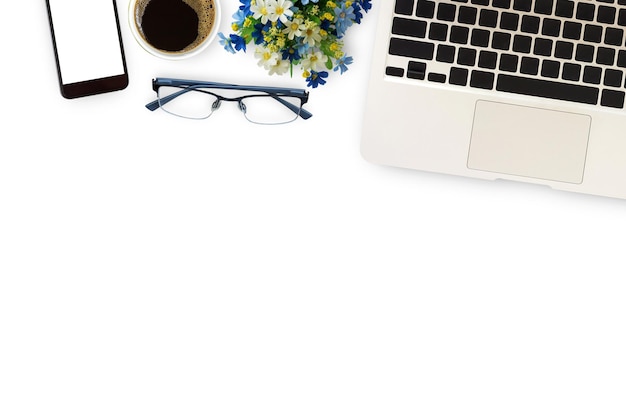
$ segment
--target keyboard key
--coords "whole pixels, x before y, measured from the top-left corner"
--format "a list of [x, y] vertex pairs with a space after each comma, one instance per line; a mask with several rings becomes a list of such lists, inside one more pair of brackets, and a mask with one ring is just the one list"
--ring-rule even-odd
[[497, 24], [498, 13], [496, 11], [487, 9], [481, 9], [479, 17], [479, 25], [485, 27], [496, 28]]
[[416, 12], [416, 17], [431, 18], [434, 16], [435, 10], [435, 2], [428, 0], [418, 0]]
[[531, 57], [522, 57], [521, 61], [520, 70], [521, 74], [533, 75], [537, 75], [539, 70], [539, 63], [540, 63], [539, 59]]
[[427, 79], [429, 80], [428, 81], [440, 83], [445, 83], [446, 81], [446, 76], [445, 74], [435, 73], [429, 73]]
[[571, 84], [548, 80], [523, 77], [507, 74], [499, 74], [497, 79], [496, 88], [497, 91], [529, 95], [539, 97], [569, 101], [590, 104], [597, 104], [599, 95], [599, 89], [594, 87]]
[[598, 7], [597, 20], [599, 23], [614, 24], [616, 16], [616, 8], [602, 5]]
[[531, 50], [532, 38], [528, 36], [520, 35], [514, 35], [513, 46], [512, 48], [514, 52], [525, 53], [530, 53]]
[[461, 6], [459, 9], [458, 18], [458, 22], [464, 24], [473, 25], [476, 23], [477, 15], [477, 9], [473, 7]]
[[455, 20], [456, 10], [456, 6], [452, 4], [444, 3], [440, 3], [437, 10], [437, 19], [443, 21], [453, 22]]
[[420, 62], [410, 61], [408, 65], [407, 76], [409, 78], [423, 80], [425, 79], [426, 67], [426, 63]]
[[457, 64], [461, 65], [470, 66], [474, 66], [476, 62], [476, 58], [477, 52], [475, 49], [463, 48], [459, 48], [457, 59]]
[[583, 82], [591, 84], [595, 84], [597, 85], [601, 83], [602, 73], [602, 68], [598, 67], [590, 66], [585, 66], [583, 73]]
[[513, 72], [517, 72], [518, 60], [519, 60], [518, 56], [509, 54], [501, 54], [499, 68], [502, 71]]
[[554, 55], [556, 58], [567, 59], [571, 59], [573, 56], [574, 44], [570, 42], [562, 41], [557, 41], [555, 45], [555, 50]]
[[621, 46], [622, 44], [624, 32], [622, 29], [617, 28], [607, 27], [605, 33], [604, 43], [608, 45]]
[[393, 19], [392, 32], [393, 34], [420, 38], [424, 38], [426, 34], [426, 28], [427, 24], [423, 21], [397, 17]]
[[450, 42], [460, 44], [467, 44], [469, 37], [469, 28], [462, 26], [452, 26], [450, 33]]
[[548, 57], [552, 55], [552, 51], [553, 41], [550, 39], [540, 38], [536, 38], [533, 50], [534, 55], [544, 56]]
[[518, 11], [529, 12], [531, 11], [531, 0], [514, 0], [513, 9]]
[[555, 11], [555, 15], [559, 17], [572, 18], [574, 14], [574, 1], [568, 0], [557, 0]]
[[621, 26], [626, 26], [626, 9], [621, 9], [619, 12], [617, 24]]
[[445, 24], [433, 22], [430, 25], [428, 37], [430, 40], [445, 41], [447, 38], [448, 30], [448, 26]]
[[546, 36], [557, 37], [560, 35], [561, 21], [554, 19], [544, 18], [541, 31], [542, 35]]
[[452, 46], [441, 44], [443, 45], [438, 45], [437, 49], [436, 58], [435, 58], [437, 62], [453, 63], [455, 56], [456, 48]]
[[623, 78], [623, 72], [619, 70], [611, 69], [607, 69], [605, 72], [603, 85], [613, 87], [621, 87]]
[[496, 67], [498, 54], [492, 51], [481, 51], [479, 54], [478, 63], [478, 67], [486, 69], [495, 69]]
[[493, 88], [495, 76], [494, 73], [475, 70], [471, 72], [470, 82], [470, 86], [472, 87], [491, 90]]
[[468, 81], [469, 72], [467, 69], [463, 68], [452, 67], [450, 70], [449, 83], [455, 85], [466, 86]]
[[599, 43], [602, 41], [603, 30], [601, 26], [596, 25], [586, 24], [584, 31], [583, 40], [588, 42]]
[[496, 8], [507, 9], [509, 9], [511, 6], [511, 0], [493, 0], [492, 2], [492, 6]]
[[583, 62], [593, 62], [594, 54], [594, 47], [589, 45], [583, 44], [578, 44], [576, 48], [575, 60]]
[[434, 55], [434, 44], [420, 41], [395, 38], [391, 38], [390, 42], [389, 53], [391, 55], [395, 55], [419, 59], [432, 60]]
[[504, 12], [501, 14], [500, 25], [500, 29], [514, 31], [518, 30], [519, 20], [519, 15], [514, 13]]
[[582, 31], [582, 24], [575, 22], [565, 21], [563, 28], [563, 37], [567, 39], [577, 40], [580, 39]]
[[612, 66], [615, 62], [615, 56], [616, 52], [615, 49], [602, 47], [597, 48], [596, 63], [602, 65]]
[[542, 62], [541, 74], [544, 77], [557, 79], [559, 77], [560, 69], [560, 62], [551, 60], [546, 60]]
[[601, 105], [606, 107], [619, 108], [624, 108], [625, 94], [623, 91], [603, 90], [601, 98]]
[[537, 34], [539, 31], [540, 21], [539, 17], [526, 15], [522, 17], [521, 31], [526, 33]]
[[564, 63], [563, 66], [562, 79], [570, 81], [579, 81], [581, 72], [582, 70], [582, 66], [578, 64], [568, 63]]
[[486, 30], [480, 29], [473, 29], [470, 41], [471, 45], [479, 47], [487, 47], [489, 44], [490, 36], [490, 32]]
[[549, 15], [553, 14], [552, 13], [553, 5], [553, 0], [536, 0], [535, 3], [534, 12], [538, 14]]
[[402, 68], [387, 66], [385, 71], [386, 75], [390, 76], [399, 77], [403, 77], [404, 75], [404, 69]]
[[576, 18], [579, 20], [594, 21], [595, 13], [595, 5], [590, 3], [579, 2], [576, 9]]
[[395, 9], [396, 10], [394, 10], [396, 14], [408, 15], [412, 15], [413, 12], [414, 0], [396, 0]]
[[617, 66], [621, 67], [622, 68], [626, 68], [626, 51], [624, 50], [620, 50], [618, 53]]
[[509, 50], [511, 41], [511, 36], [509, 33], [499, 32], [494, 32], [492, 39], [492, 48], [499, 50]]

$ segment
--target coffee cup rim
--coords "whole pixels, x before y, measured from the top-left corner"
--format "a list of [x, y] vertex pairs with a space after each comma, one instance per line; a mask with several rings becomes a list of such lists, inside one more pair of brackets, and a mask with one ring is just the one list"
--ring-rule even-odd
[[134, 10], [136, 3], [140, 0], [130, 0], [128, 10], [128, 22], [132, 33], [135, 39], [142, 49], [157, 57], [169, 60], [180, 60], [189, 58], [197, 55], [205, 50], [214, 40], [217, 36], [221, 19], [221, 8], [219, 5], [219, 0], [213, 0], [214, 18], [213, 24], [210, 32], [206, 38], [195, 48], [189, 51], [181, 53], [177, 52], [169, 53], [154, 47], [147, 42], [141, 35], [135, 23], [135, 14]]

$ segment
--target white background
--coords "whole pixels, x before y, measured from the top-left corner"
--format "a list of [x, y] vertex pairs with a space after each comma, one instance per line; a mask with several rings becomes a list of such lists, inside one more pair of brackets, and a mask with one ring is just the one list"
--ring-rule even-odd
[[[278, 127], [260, 127], [246, 123], [234, 106], [224, 106], [211, 119], [200, 122], [182, 120], [142, 107], [153, 98], [151, 77], [166, 76], [228, 82], [304, 86], [301, 77], [268, 77], [250, 54], [229, 55], [216, 43], [199, 56], [182, 62], [164, 61], [146, 54], [133, 40], [127, 22], [127, 1], [118, 1], [131, 82], [125, 91], [68, 102], [59, 95], [44, 0], [12, 2], [0, 30], [3, 41], [0, 161], [0, 416], [169, 416], [342, 416], [534, 416], [624, 416], [626, 412], [626, 269], [624, 263], [626, 201], [566, 193], [515, 183], [481, 181], [374, 166], [362, 160], [359, 153], [360, 125], [377, 5], [360, 26], [350, 29], [346, 48], [356, 61], [345, 75], [332, 74], [327, 85], [311, 91], [311, 120]], [[237, 1], [220, 0], [225, 9], [221, 29], [227, 32]]]

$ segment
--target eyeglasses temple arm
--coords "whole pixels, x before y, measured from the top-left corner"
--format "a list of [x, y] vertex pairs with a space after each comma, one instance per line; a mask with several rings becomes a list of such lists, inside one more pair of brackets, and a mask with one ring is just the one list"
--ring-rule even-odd
[[271, 96], [275, 99], [288, 108], [293, 112], [297, 114], [301, 117], [306, 120], [312, 117], [312, 113], [309, 112], [300, 106], [296, 106], [280, 97], [276, 96]]
[[153, 111], [157, 110], [160, 106], [159, 104], [159, 100], [157, 99], [145, 105], [145, 106], [148, 110]]
[[191, 90], [187, 89], [182, 89], [178, 91], [169, 95], [153, 101], [147, 104], [146, 105], [145, 107], [151, 111], [154, 111], [160, 107], [160, 105], [165, 104], [169, 102], [183, 94]]

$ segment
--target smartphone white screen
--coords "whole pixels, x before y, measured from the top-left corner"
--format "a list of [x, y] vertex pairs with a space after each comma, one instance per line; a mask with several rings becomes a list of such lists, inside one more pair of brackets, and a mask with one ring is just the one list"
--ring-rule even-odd
[[124, 67], [113, 2], [112, 0], [49, 0], [61, 76], [62, 84], [68, 84], [123, 74]]

